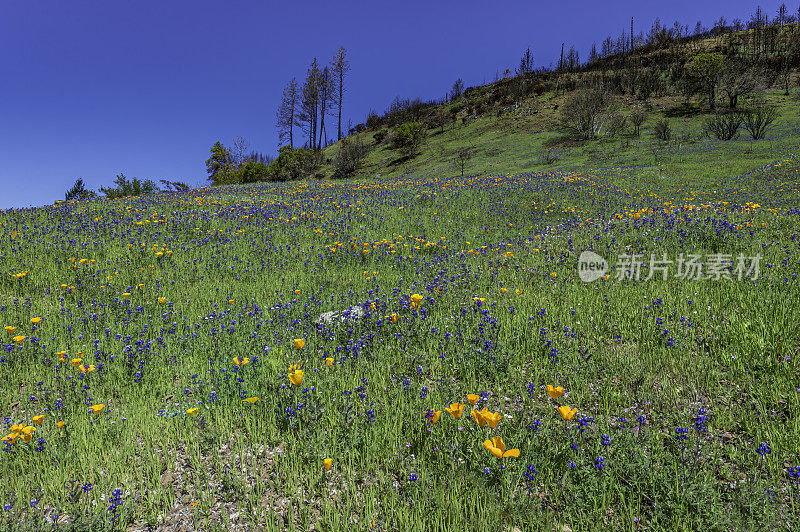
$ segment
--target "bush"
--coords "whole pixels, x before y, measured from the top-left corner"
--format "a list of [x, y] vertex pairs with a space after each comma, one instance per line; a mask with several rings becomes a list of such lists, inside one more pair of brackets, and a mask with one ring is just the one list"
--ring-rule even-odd
[[236, 172], [236, 182], [241, 183], [253, 183], [263, 181], [267, 181], [269, 178], [268, 166], [262, 162], [249, 161], [242, 164]]
[[375, 145], [379, 145], [380, 144], [384, 141], [387, 136], [388, 132], [386, 129], [384, 129], [377, 131], [374, 135], [374, 141]]
[[298, 179], [305, 176], [314, 174], [321, 163], [322, 156], [320, 152], [316, 152], [310, 149], [300, 148], [292, 150], [290, 146], [284, 146], [279, 149], [279, 154], [277, 158], [268, 165], [268, 179], [274, 181], [282, 181]]
[[609, 126], [614, 112], [614, 102], [606, 92], [595, 89], [590, 89], [577, 92], [571, 95], [562, 109], [562, 119], [566, 130], [584, 139], [594, 139], [603, 134]]
[[757, 105], [756, 107], [744, 110], [740, 113], [745, 127], [748, 131], [753, 139], [760, 139], [764, 138], [767, 129], [777, 118], [778, 112], [775, 107], [763, 105]]
[[369, 147], [362, 142], [360, 137], [356, 137], [355, 141], [351, 141], [347, 138], [343, 139], [340, 147], [333, 159], [334, 173], [334, 177], [346, 177], [352, 175], [359, 169], [364, 158], [369, 152]]
[[537, 165], [550, 165], [560, 160], [562, 156], [561, 150], [553, 149], [543, 149], [539, 154], [536, 161]]
[[377, 129], [381, 124], [381, 119], [373, 109], [370, 109], [367, 117], [366, 124], [366, 128], [372, 130]]
[[667, 119], [660, 119], [654, 126], [653, 132], [656, 138], [663, 141], [669, 141], [671, 137], [672, 132]]
[[738, 132], [742, 122], [742, 117], [740, 113], [736, 112], [720, 114], [710, 117], [705, 121], [704, 128], [704, 133], [710, 137], [712, 135], [721, 140], [731, 140], [738, 136]]
[[393, 138], [393, 147], [405, 155], [413, 157], [426, 138], [427, 134], [426, 130], [423, 125], [418, 122], [408, 122], [399, 126], [395, 131]]

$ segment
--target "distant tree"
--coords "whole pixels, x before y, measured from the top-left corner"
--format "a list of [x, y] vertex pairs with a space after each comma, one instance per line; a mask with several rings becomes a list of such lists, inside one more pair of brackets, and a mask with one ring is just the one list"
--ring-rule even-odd
[[317, 149], [321, 149], [324, 130], [324, 118], [329, 112], [334, 103], [333, 99], [335, 88], [333, 79], [327, 66], [322, 69], [318, 78], [319, 112], [320, 120], [319, 135], [319, 139], [317, 143]]
[[308, 139], [306, 145], [313, 150], [315, 143], [318, 122], [319, 94], [319, 81], [320, 71], [315, 57], [307, 70], [307, 75], [301, 91], [299, 111], [295, 116], [295, 124], [302, 128]]
[[65, 201], [80, 201], [92, 199], [96, 199], [98, 195], [94, 192], [85, 188], [84, 182], [82, 178], [78, 178], [70, 189], [65, 194]]
[[338, 140], [342, 139], [342, 109], [344, 89], [344, 77], [351, 68], [349, 62], [346, 58], [346, 49], [341, 45], [336, 54], [331, 62], [331, 70], [332, 78], [334, 82], [335, 102], [338, 113]]
[[468, 163], [474, 155], [474, 151], [468, 147], [458, 149], [455, 153], [454, 162], [455, 167], [460, 169], [461, 176], [463, 177], [465, 168]]
[[424, 143], [426, 136], [426, 129], [418, 122], [407, 122], [397, 127], [394, 133], [393, 140], [394, 147], [407, 156], [413, 157], [419, 148]]
[[566, 63], [568, 71], [573, 72], [578, 69], [580, 65], [579, 54], [574, 45], [571, 45], [567, 55]]
[[730, 56], [724, 60], [724, 70], [719, 82], [720, 92], [724, 93], [728, 100], [730, 109], [736, 109], [740, 97], [744, 98], [755, 92], [760, 92], [763, 88], [764, 81], [754, 65], [743, 58], [735, 56]]
[[630, 117], [631, 123], [634, 127], [634, 132], [637, 137], [640, 135], [640, 129], [641, 125], [645, 122], [647, 118], [647, 114], [644, 110], [640, 108], [635, 108]]
[[149, 179], [142, 181], [137, 178], [129, 179], [124, 176], [124, 174], [118, 174], [114, 182], [117, 187], [101, 187], [100, 190], [107, 198], [112, 199], [134, 196], [138, 196], [151, 193], [158, 192], [158, 188], [153, 181]]
[[295, 123], [295, 113], [299, 100], [299, 88], [296, 79], [292, 78], [288, 85], [284, 88], [280, 105], [276, 115], [276, 119], [280, 144], [283, 145], [288, 141], [290, 147], [293, 149], [293, 127]]
[[267, 181], [269, 176], [268, 167], [264, 162], [246, 161], [236, 170], [236, 176], [235, 181], [238, 183], [245, 183], [243, 184]]
[[220, 174], [232, 172], [235, 168], [233, 161], [233, 156], [228, 148], [224, 147], [219, 140], [211, 148], [211, 157], [206, 160], [206, 167], [208, 175], [208, 179], [216, 184], [219, 180]]
[[450, 96], [451, 101], [459, 99], [462, 95], [464, 91], [464, 83], [462, 79], [458, 78], [453, 84], [451, 89]]
[[787, 23], [788, 13], [788, 9], [785, 3], [781, 3], [777, 11], [776, 20], [777, 24], [781, 25]]
[[230, 151], [232, 156], [232, 161], [235, 167], [238, 168], [244, 163], [246, 158], [246, 154], [249, 149], [249, 142], [240, 136], [237, 136], [233, 141], [232, 147]]
[[533, 72], [534, 68], [534, 62], [533, 55], [531, 51], [530, 47], [528, 47], [521, 57], [519, 66], [516, 70], [516, 76], [524, 76]]
[[688, 64], [688, 71], [698, 82], [703, 91], [708, 95], [709, 101], [709, 108], [713, 110], [715, 102], [716, 90], [724, 70], [724, 55], [717, 53], [708, 53], [704, 52], [696, 55]]
[[596, 42], [593, 42], [589, 53], [589, 57], [588, 61], [590, 65], [591, 64], [597, 61], [599, 57], [596, 46]]

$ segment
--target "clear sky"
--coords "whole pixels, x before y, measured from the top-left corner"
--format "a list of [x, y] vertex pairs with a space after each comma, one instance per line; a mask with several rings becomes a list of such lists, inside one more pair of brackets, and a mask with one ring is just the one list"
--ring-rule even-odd
[[[635, 19], [635, 33], [648, 30], [656, 16], [668, 27], [676, 20], [692, 28], [699, 19], [709, 28], [721, 15], [746, 21], [759, 5], [772, 17], [781, 1], [766, 2], [674, 0], [666, 3], [637, 0], [583, 1], [488, 1], [458, 0], [351, 1], [159, 0], [10, 0], [0, 9], [0, 209], [41, 205], [61, 199], [78, 176], [92, 189], [110, 185], [119, 172], [129, 177], [178, 180], [197, 186], [207, 183], [204, 161], [216, 139], [229, 146], [234, 137], [243, 136], [257, 152], [274, 155], [278, 148], [274, 117], [283, 87], [294, 75], [301, 84], [313, 57], [326, 64], [340, 46], [345, 46], [352, 69], [346, 80], [343, 121], [363, 122], [370, 107], [382, 113], [395, 96], [426, 99], [442, 98], [459, 76], [470, 86], [493, 80], [495, 72], [516, 66], [525, 47], [532, 47], [536, 67], [557, 62], [561, 43], [574, 44], [584, 61], [593, 40], [599, 44], [608, 33], [615, 37]], [[335, 118], [326, 120], [326, 131], [335, 135]], [[797, 14], [797, 2], [786, 2], [790, 12]]]

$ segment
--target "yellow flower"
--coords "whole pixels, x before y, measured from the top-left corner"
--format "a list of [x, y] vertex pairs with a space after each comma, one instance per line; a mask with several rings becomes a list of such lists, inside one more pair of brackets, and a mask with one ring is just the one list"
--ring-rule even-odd
[[158, 297], [158, 302], [162, 304], [165, 302], [165, 297]]
[[25, 341], [26, 336], [22, 335], [18, 335], [18, 336], [13, 337], [13, 341], [17, 342], [15, 343], [21, 343], [24, 339]]
[[466, 405], [462, 403], [452, 403], [449, 407], [445, 407], [445, 410], [449, 413], [456, 419], [460, 419], [462, 415], [464, 409]]
[[397, 322], [398, 321], [400, 317], [398, 314], [394, 313], [386, 317], [389, 318], [393, 324]]
[[294, 347], [299, 350], [303, 348], [305, 344], [305, 340], [303, 339], [294, 339], [293, 342]]
[[76, 359], [72, 359], [70, 362], [73, 366], [77, 368], [79, 367], [81, 362], [81, 358], [74, 358]]
[[2, 439], [2, 443], [3, 442], [9, 441], [13, 443], [18, 438], [19, 434], [15, 432], [12, 432]]
[[426, 410], [425, 414], [429, 422], [429, 423], [433, 424], [437, 423], [439, 419], [442, 412], [441, 410]]
[[298, 386], [302, 383], [304, 372], [296, 366], [290, 366], [289, 380], [295, 385]]
[[332, 460], [331, 458], [327, 458], [323, 460], [323, 466], [326, 471], [330, 471], [332, 466]]
[[186, 414], [191, 417], [196, 415], [198, 413], [199, 409], [198, 407], [194, 407], [186, 410]]
[[471, 414], [473, 418], [479, 426], [479, 427], [483, 427], [486, 423], [486, 419], [483, 416], [480, 411], [476, 410], [471, 410]]
[[243, 400], [243, 401], [252, 404], [256, 403], [259, 399], [259, 397], [251, 397]]
[[517, 295], [521, 295], [522, 293], [523, 292], [519, 289], [517, 289], [516, 292]]
[[93, 411], [95, 415], [99, 415], [100, 412], [104, 409], [105, 405], [103, 404], [98, 404], [90, 407], [90, 411], [91, 409]]
[[507, 290], [506, 288], [501, 288], [501, 294], [506, 294]]
[[13, 334], [16, 329], [16, 327], [12, 326], [6, 326], [5, 329], [8, 334]]
[[57, 422], [57, 426], [60, 430], [61, 427], [62, 429], [65, 424], [65, 422], [63, 421], [59, 421]]
[[235, 301], [236, 300], [232, 299], [228, 301], [229, 303], [230, 304], [234, 304]]
[[520, 457], [520, 449], [511, 449], [506, 451], [506, 447], [501, 437], [496, 435], [492, 440], [486, 440], [483, 442], [483, 446], [499, 459], [507, 457]]
[[473, 299], [476, 303], [480, 302], [482, 304], [484, 301], [485, 303], [485, 298], [474, 297]]
[[240, 367], [249, 362], [250, 358], [244, 358], [240, 360], [237, 356], [232, 361], [235, 366]]
[[79, 371], [84, 374], [88, 374], [89, 373], [95, 369], [95, 365], [91, 365], [87, 367], [85, 367], [82, 363], [78, 369]]
[[410, 296], [411, 304], [411, 306], [415, 309], [419, 309], [423, 296], [419, 294], [414, 294]]
[[125, 298], [129, 298], [131, 295], [131, 294], [126, 292], [121, 295]]
[[552, 272], [551, 275], [552, 278], [556, 278], [557, 274], [554, 272]]
[[331, 357], [327, 357], [325, 360], [326, 365], [327, 367], [331, 367], [333, 365], [334, 359]]
[[31, 322], [34, 324], [38, 324], [43, 319], [40, 317], [35, 317], [31, 319]]
[[485, 406], [480, 413], [486, 422], [490, 427], [490, 428], [494, 429], [502, 418], [501, 414], [497, 412], [493, 413], [489, 411]]
[[560, 386], [554, 388], [552, 385], [547, 385], [547, 392], [549, 396], [553, 399], [557, 399], [562, 395], [564, 391], [562, 387]]
[[467, 397], [468, 401], [471, 406], [473, 406], [477, 403], [480, 398], [480, 396], [475, 394], [468, 394]]
[[571, 408], [565, 405], [563, 405], [559, 407], [558, 406], [557, 410], [563, 419], [568, 420], [572, 420], [577, 411], [577, 408]]
[[43, 415], [34, 416], [32, 419], [32, 421], [38, 425], [41, 425], [43, 421], [45, 416], [42, 414]]
[[298, 289], [299, 290], [295, 290], [295, 294], [298, 295], [300, 294], [300, 290]]

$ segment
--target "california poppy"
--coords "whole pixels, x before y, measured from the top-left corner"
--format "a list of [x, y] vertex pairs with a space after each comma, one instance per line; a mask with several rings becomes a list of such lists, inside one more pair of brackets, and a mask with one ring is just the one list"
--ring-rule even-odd
[[42, 414], [43, 415], [39, 415], [35, 416], [32, 418], [33, 422], [37, 424], [37, 425], [41, 425], [43, 421], [45, 416]]
[[520, 449], [512, 449], [506, 450], [505, 444], [500, 436], [495, 436], [490, 440], [486, 440], [483, 442], [483, 446], [498, 458], [513, 457], [520, 457]]
[[419, 309], [423, 296], [419, 294], [414, 294], [410, 296], [411, 304], [411, 306], [415, 309]]
[[502, 418], [501, 414], [496, 412], [494, 413], [490, 412], [485, 406], [480, 413], [486, 422], [490, 427], [490, 428], [494, 429]]
[[31, 319], [31, 322], [34, 324], [38, 324], [42, 319], [41, 317], [35, 317]]
[[195, 416], [198, 413], [199, 409], [198, 407], [194, 407], [186, 410], [186, 414], [191, 417], [191, 416]]
[[480, 396], [475, 394], [468, 394], [467, 397], [469, 404], [473, 406], [477, 403], [480, 398]]
[[5, 329], [8, 334], [13, 334], [16, 329], [16, 327], [14, 326], [6, 326]]
[[293, 342], [294, 347], [299, 350], [303, 349], [303, 348], [305, 344], [305, 340], [303, 339], [294, 339]]
[[482, 427], [486, 424], [486, 420], [483, 416], [480, 411], [476, 410], [471, 410], [471, 414], [473, 418], [480, 427]]
[[327, 458], [323, 460], [323, 464], [324, 468], [326, 471], [330, 471], [332, 466], [332, 460], [331, 458]]
[[558, 406], [557, 410], [563, 419], [568, 420], [572, 420], [577, 411], [577, 408], [571, 408], [565, 405], [563, 405], [559, 407]]
[[296, 365], [294, 365], [289, 367], [289, 376], [288, 374], [289, 379], [294, 385], [298, 386], [302, 383], [304, 372]]
[[252, 404], [256, 403], [259, 399], [258, 397], [251, 397], [243, 400], [243, 401]]
[[105, 405], [103, 404], [97, 404], [99, 405], [94, 405], [90, 407], [90, 410], [94, 412], [96, 416], [97, 415], [104, 409]]
[[18, 336], [13, 337], [13, 341], [17, 342], [15, 343], [21, 343], [24, 339], [25, 341], [26, 336], [22, 335], [18, 335]]
[[561, 386], [555, 387], [551, 385], [547, 385], [546, 389], [548, 394], [551, 398], [555, 400], [556, 399], [562, 395], [564, 391], [562, 387]]
[[466, 405], [462, 403], [452, 403], [449, 407], [445, 407], [445, 410], [449, 413], [456, 419], [460, 419], [462, 415], [464, 409]]
[[327, 357], [325, 360], [326, 365], [327, 367], [331, 367], [333, 365], [334, 359], [331, 357]]

